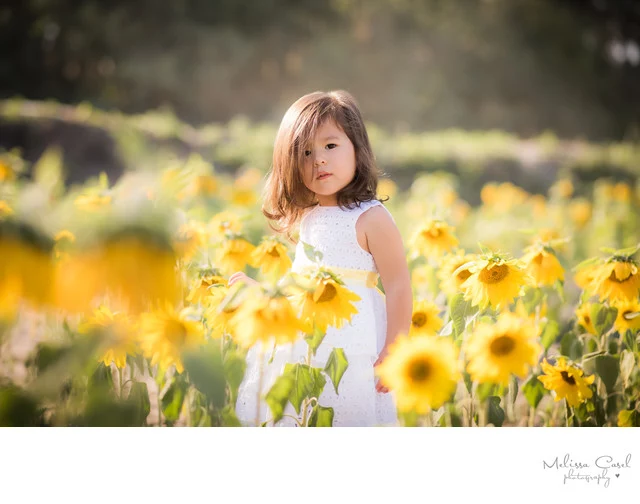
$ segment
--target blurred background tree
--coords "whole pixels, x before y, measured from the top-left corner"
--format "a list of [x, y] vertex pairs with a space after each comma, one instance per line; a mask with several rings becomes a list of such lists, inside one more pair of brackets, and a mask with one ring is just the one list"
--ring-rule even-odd
[[551, 130], [560, 137], [605, 140], [638, 139], [640, 108], [640, 2], [631, 0], [357, 0], [115, 0], [11, 0], [0, 7], [0, 98], [54, 99], [66, 103], [88, 101], [101, 108], [132, 113], [167, 107], [183, 120], [194, 124], [228, 120], [240, 113], [254, 120], [278, 121], [288, 105], [301, 94], [317, 89], [346, 88], [357, 97], [368, 119], [392, 130], [501, 129], [525, 137]]

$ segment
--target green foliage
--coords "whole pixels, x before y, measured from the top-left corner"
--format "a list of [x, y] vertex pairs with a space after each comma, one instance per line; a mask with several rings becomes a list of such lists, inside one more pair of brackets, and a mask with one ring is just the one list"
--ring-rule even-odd
[[332, 427], [333, 423], [334, 412], [333, 408], [320, 406], [318, 403], [313, 408], [309, 422], [309, 427]]
[[227, 385], [224, 372], [223, 361], [219, 342], [214, 340], [209, 342], [198, 350], [186, 352], [183, 356], [185, 371], [188, 373], [190, 382], [205, 396], [212, 406], [216, 408], [222, 408], [225, 404]]
[[546, 390], [543, 385], [538, 378], [541, 375], [534, 374], [528, 379], [522, 388], [522, 391], [527, 401], [531, 407], [536, 408], [546, 393]]
[[336, 394], [338, 394], [338, 386], [341, 380], [341, 379], [348, 367], [348, 361], [343, 349], [341, 348], [334, 348], [328, 358], [324, 370], [331, 380], [333, 384]]
[[324, 388], [326, 381], [320, 369], [304, 364], [292, 364], [286, 363], [284, 371], [284, 375], [293, 378], [294, 384], [290, 394], [289, 399], [297, 414], [300, 415], [301, 411], [302, 400], [314, 397], [319, 398]]
[[179, 418], [189, 386], [189, 384], [184, 374], [175, 373], [173, 377], [170, 385], [162, 396], [161, 401], [162, 414], [167, 425], [173, 425]]

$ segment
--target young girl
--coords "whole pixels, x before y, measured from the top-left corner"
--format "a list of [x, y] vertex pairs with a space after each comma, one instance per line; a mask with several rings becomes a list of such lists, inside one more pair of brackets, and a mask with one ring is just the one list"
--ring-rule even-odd
[[[393, 398], [384, 384], [376, 380], [374, 368], [386, 357], [389, 346], [399, 333], [409, 333], [412, 311], [412, 295], [409, 272], [401, 236], [390, 214], [376, 197], [377, 170], [367, 133], [359, 110], [352, 96], [344, 91], [313, 92], [298, 99], [285, 114], [275, 140], [272, 168], [266, 186], [263, 213], [276, 224], [274, 228], [291, 236], [294, 227], [299, 224], [300, 230], [292, 271], [300, 272], [313, 264], [304, 251], [304, 242], [322, 253], [321, 264], [340, 275], [347, 287], [362, 299], [354, 304], [359, 312], [339, 330], [330, 327], [312, 362], [314, 367], [323, 367], [333, 347], [344, 349], [349, 364], [336, 393], [329, 382], [318, 400], [320, 405], [334, 408], [333, 426], [360, 426], [393, 425], [397, 419]], [[258, 349], [254, 346], [249, 353], [247, 371], [239, 392], [236, 412], [242, 423], [255, 424], [259, 377]], [[307, 354], [307, 343], [301, 338], [296, 344], [277, 348], [274, 353], [265, 348], [262, 381], [262, 397], [269, 390], [287, 362], [303, 362]], [[229, 284], [240, 281], [255, 282], [239, 271], [230, 277]], [[270, 414], [268, 406], [262, 403], [260, 423], [269, 420]], [[376, 287], [378, 274], [381, 280], [386, 297]], [[286, 415], [279, 425], [295, 425]], [[296, 415], [289, 403], [285, 413]]]

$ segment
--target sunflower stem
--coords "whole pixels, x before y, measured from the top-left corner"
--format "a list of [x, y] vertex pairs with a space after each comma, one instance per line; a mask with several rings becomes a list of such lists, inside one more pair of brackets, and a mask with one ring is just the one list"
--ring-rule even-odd
[[119, 398], [122, 399], [123, 391], [123, 369], [119, 367], [117, 367], [118, 371], [118, 375], [119, 393]]
[[531, 406], [529, 410], [528, 425], [530, 427], [534, 427], [535, 425], [535, 418], [536, 408], [532, 406]]

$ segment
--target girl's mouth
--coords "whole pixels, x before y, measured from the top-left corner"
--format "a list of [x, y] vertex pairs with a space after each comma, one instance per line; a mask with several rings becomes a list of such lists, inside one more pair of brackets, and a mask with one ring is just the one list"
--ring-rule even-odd
[[323, 172], [321, 173], [319, 173], [317, 177], [317, 180], [323, 180], [331, 176], [332, 175], [331, 173]]

